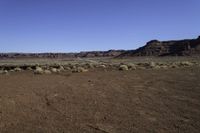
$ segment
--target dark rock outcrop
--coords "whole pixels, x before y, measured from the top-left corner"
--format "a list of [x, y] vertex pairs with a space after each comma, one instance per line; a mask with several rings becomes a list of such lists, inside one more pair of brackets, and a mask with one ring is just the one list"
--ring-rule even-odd
[[163, 41], [153, 40], [147, 43], [146, 45], [135, 50], [126, 51], [117, 57], [123, 57], [140, 56], [185, 56], [196, 55], [200, 55], [200, 36], [196, 39], [179, 40], [177, 41]]

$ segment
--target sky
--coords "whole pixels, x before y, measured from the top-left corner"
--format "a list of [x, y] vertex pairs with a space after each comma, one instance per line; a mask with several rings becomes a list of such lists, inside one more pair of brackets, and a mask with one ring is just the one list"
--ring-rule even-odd
[[70, 52], [107, 50], [112, 49], [135, 49], [144, 45], [149, 41], [154, 39], [161, 40], [171, 40], [197, 38], [200, 34], [200, 0], [0, 0], [0, 52], [38, 52], [36, 53], [45, 52]]

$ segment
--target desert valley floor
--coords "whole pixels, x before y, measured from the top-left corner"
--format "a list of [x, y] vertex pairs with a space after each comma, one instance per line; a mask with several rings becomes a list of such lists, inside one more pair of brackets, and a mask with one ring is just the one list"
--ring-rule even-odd
[[173, 133], [177, 132], [184, 133], [200, 133], [200, 67], [190, 67], [188, 68], [153, 69], [128, 71], [106, 70], [95, 70], [82, 73], [70, 73], [66, 72], [61, 74], [39, 75], [35, 75], [31, 72], [26, 71], [22, 72], [17, 72], [7, 75], [0, 75], [0, 133], [56, 133], [139, 133]]

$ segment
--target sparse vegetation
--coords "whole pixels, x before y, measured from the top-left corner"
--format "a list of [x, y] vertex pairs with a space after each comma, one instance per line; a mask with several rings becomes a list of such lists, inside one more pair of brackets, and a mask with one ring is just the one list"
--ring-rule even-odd
[[51, 74], [51, 71], [49, 70], [44, 70], [44, 74]]
[[14, 68], [14, 71], [18, 71], [16, 72], [22, 71], [22, 69], [18, 67]]
[[[182, 105], [186, 105], [183, 100], [177, 100], [180, 96], [182, 99], [187, 96], [187, 101], [189, 98], [193, 102], [199, 101], [194, 99], [198, 91], [198, 81], [197, 79], [200, 67], [199, 65], [200, 60], [172, 60], [167, 58], [139, 60], [135, 59], [117, 60], [119, 59], [111, 60], [98, 60], [94, 63], [88, 63], [83, 60], [79, 61], [75, 60], [71, 61], [55, 62], [48, 61], [36, 63], [23, 64], [11, 63], [13, 64], [0, 65], [0, 78], [6, 82], [1, 81], [2, 95], [4, 92], [13, 93], [16, 95], [23, 94], [13, 100], [18, 102], [17, 106], [23, 108], [26, 103], [31, 103], [31, 108], [40, 109], [47, 114], [45, 117], [49, 118], [49, 113], [55, 117], [58, 117], [58, 110], [66, 114], [74, 115], [75, 118], [78, 115], [66, 111], [66, 107], [70, 105], [80, 113], [86, 105], [92, 105], [87, 107], [87, 108], [91, 110], [95, 107], [94, 114], [96, 111], [96, 106], [98, 110], [102, 103], [106, 103], [106, 106], [101, 108], [106, 108], [116, 113], [126, 115], [127, 121], [135, 123], [130, 115], [137, 109], [137, 113], [144, 110], [144, 106], [145, 104], [145, 109], [154, 111], [162, 105], [163, 105], [163, 101], [167, 102], [168, 107], [162, 106], [162, 109], [166, 110], [164, 115], [157, 115], [158, 119], [157, 121], [162, 122], [163, 119], [170, 117], [170, 122], [176, 121], [175, 115], [172, 116], [168, 108], [173, 108], [173, 110], [180, 109], [185, 110], [187, 106], [180, 106], [181, 101], [183, 101]], [[122, 108], [116, 109], [113, 110], [113, 101], [118, 103]], [[33, 115], [37, 117], [39, 112], [35, 113], [26, 109], [26, 113]], [[59, 124], [63, 122], [63, 114], [60, 114], [60, 119], [55, 122]], [[9, 92], [10, 88], [15, 85], [19, 87]], [[139, 119], [142, 122], [146, 122], [146, 116]], [[197, 107], [191, 104], [191, 109], [195, 109]], [[156, 111], [157, 114], [163, 113], [163, 111]], [[183, 78], [183, 82], [176, 82]], [[81, 117], [85, 119], [85, 112]], [[137, 97], [141, 97], [146, 100], [141, 100]], [[117, 117], [117, 119], [121, 120], [121, 116]], [[118, 102], [115, 98], [119, 96]], [[195, 115], [194, 120], [199, 115]], [[42, 118], [39, 122], [44, 122]], [[196, 80], [195, 86], [193, 80]], [[69, 101], [74, 102], [72, 105]], [[129, 109], [124, 112], [125, 108]], [[133, 109], [133, 105], [137, 105]], [[144, 116], [144, 112], [140, 113]], [[120, 128], [124, 129], [124, 125]], [[93, 101], [96, 101], [93, 106]], [[24, 118], [24, 115], [19, 117]], [[119, 72], [121, 71], [128, 71], [126, 72]], [[20, 71], [22, 75], [20, 78]], [[193, 91], [188, 90], [192, 88]], [[34, 73], [35, 75], [29, 76]], [[179, 119], [181, 114], [180, 113], [178, 119]], [[182, 84], [186, 84], [186, 87]], [[152, 117], [151, 120], [155, 120]], [[104, 117], [105, 112], [102, 117]]]
[[125, 71], [129, 70], [127, 65], [120, 65], [119, 68], [119, 70]]
[[[85, 72], [91, 69], [95, 70], [97, 68], [102, 68], [108, 70], [121, 70], [125, 71], [130, 70], [135, 70], [140, 69], [138, 70], [145, 69], [167, 69], [174, 68], [193, 67], [199, 67], [200, 65], [199, 60], [193, 60], [195, 59], [189, 60], [179, 60], [181, 61], [173, 60], [166, 60], [166, 57], [161, 60], [156, 60], [150, 59], [146, 60], [143, 62], [135, 62], [133, 61], [137, 59], [134, 58], [134, 60], [117, 60], [99, 61], [95, 61], [95, 63], [86, 63], [81, 60], [82, 61], [64, 62], [50, 63], [41, 64], [43, 63], [38, 63], [32, 64], [34, 63], [28, 64], [17, 64], [9, 65], [7, 64], [3, 66], [0, 65], [1, 73], [7, 73], [2, 71], [6, 70], [9, 72], [19, 72], [28, 70], [29, 71], [34, 71], [35, 74], [49, 73], [49, 71], [52, 73], [64, 73], [68, 71], [77, 72]], [[45, 70], [49, 70], [45, 72], [44, 73]]]
[[51, 72], [56, 73], [58, 72], [58, 69], [56, 68], [51, 68]]
[[32, 71], [33, 69], [31, 67], [27, 67], [26, 71], [27, 70]]
[[65, 70], [63, 66], [59, 66], [59, 68], [57, 68], [61, 71], [64, 71]]
[[128, 63], [127, 65], [129, 70], [136, 70], [137, 69], [135, 64], [131, 63]]
[[0, 74], [8, 74], [8, 71], [6, 70], [0, 70]]
[[87, 72], [88, 70], [82, 67], [78, 67], [74, 69], [73, 68], [72, 72], [75, 72], [79, 73], [83, 72]]
[[43, 74], [43, 72], [44, 72], [42, 68], [37, 66], [35, 71], [33, 72], [36, 74]]

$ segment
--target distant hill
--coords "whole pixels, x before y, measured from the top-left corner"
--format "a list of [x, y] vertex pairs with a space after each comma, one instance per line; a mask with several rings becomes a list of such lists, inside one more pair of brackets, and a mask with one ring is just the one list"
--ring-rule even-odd
[[123, 50], [110, 50], [106, 51], [92, 51], [76, 53], [0, 53], [0, 59], [4, 59], [21, 58], [78, 58], [78, 57], [82, 58], [86, 57], [84, 58], [100, 57], [113, 57], [118, 56], [124, 52], [126, 51]]
[[130, 50], [123, 53], [116, 57], [125, 57], [142, 56], [185, 56], [196, 55], [200, 55], [200, 36], [196, 39], [178, 40], [166, 41], [162, 41], [154, 40], [147, 42], [147, 44], [146, 45], [135, 50]]
[[102, 57], [109, 57], [122, 58], [140, 56], [185, 56], [196, 55], [200, 55], [200, 36], [196, 39], [174, 40], [170, 41], [160, 41], [156, 40], [148, 41], [146, 45], [135, 50], [118, 50], [98, 51], [93, 51], [74, 53], [0, 53], [0, 59], [20, 58], [79, 58], [77, 57], [83, 58]]

